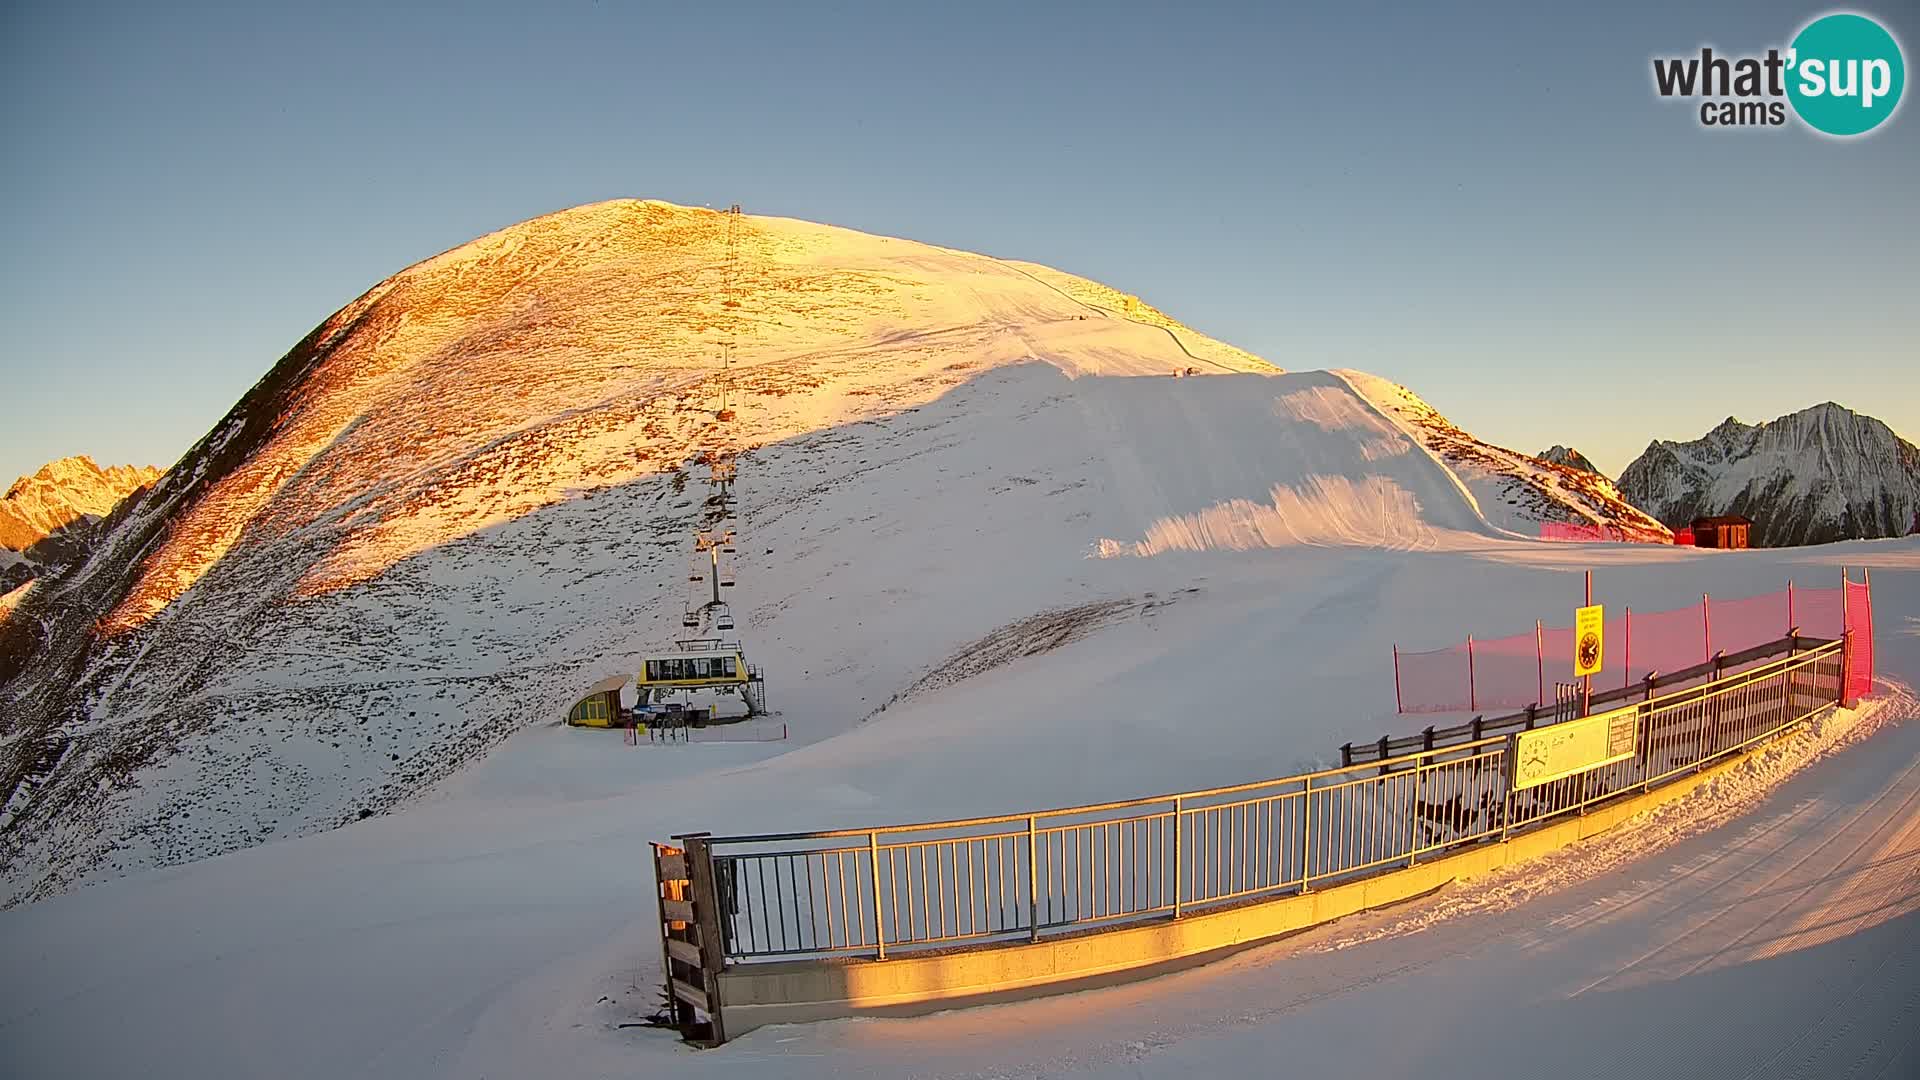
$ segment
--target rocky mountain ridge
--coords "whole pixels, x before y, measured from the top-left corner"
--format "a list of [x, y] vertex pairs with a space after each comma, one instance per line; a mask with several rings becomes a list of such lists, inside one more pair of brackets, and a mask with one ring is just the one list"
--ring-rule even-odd
[[1912, 530], [1920, 512], [1920, 450], [1874, 418], [1829, 401], [1761, 424], [1745, 424], [1731, 416], [1701, 437], [1688, 442], [1656, 441], [1622, 473], [1618, 487], [1627, 499], [1671, 527], [1679, 528], [1698, 516], [1737, 514], [1754, 520], [1750, 541], [1757, 546], [1786, 546], [1905, 535]]

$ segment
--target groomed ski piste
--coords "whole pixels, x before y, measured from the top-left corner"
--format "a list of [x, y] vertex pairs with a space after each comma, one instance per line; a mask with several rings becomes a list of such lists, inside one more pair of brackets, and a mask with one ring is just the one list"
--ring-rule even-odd
[[[1590, 497], [1557, 490], [1558, 472], [1487, 451], [1450, 461], [1467, 436], [1421, 423], [1400, 387], [1352, 372], [1279, 372], [1182, 329], [1134, 319], [1089, 283], [980, 270], [963, 253], [847, 244], [832, 250], [897, 275], [936, 273], [950, 329], [930, 336], [875, 317], [867, 346], [833, 353], [834, 387], [769, 395], [739, 486], [757, 593], [738, 605], [790, 740], [772, 743], [625, 746], [618, 732], [559, 727], [571, 694], [630, 661], [678, 614], [680, 554], [619, 543], [655, 524], [681, 530], [659, 461], [585, 483], [578, 472], [631, 449], [529, 427], [515, 463], [461, 489], [473, 457], [428, 462], [385, 489], [360, 438], [399, 415], [376, 400], [300, 475], [313, 483], [224, 525], [233, 548], [167, 603], [111, 686], [142, 723], [174, 723], [168, 683], [194, 637], [244, 613], [250, 632], [185, 699], [224, 713], [131, 783], [98, 789], [111, 830], [157, 821], [153, 834], [89, 836], [79, 817], [34, 851], [79, 853], [66, 876], [13, 878], [18, 905], [0, 914], [0, 1075], [197, 1077], [1462, 1076], [1899, 1076], [1914, 1072], [1920, 867], [1920, 541], [1720, 553], [1650, 545], [1545, 544], [1524, 539], [1541, 502]], [[660, 945], [647, 843], [679, 832], [858, 827], [1071, 805], [1276, 777], [1337, 761], [1337, 745], [1430, 722], [1393, 715], [1392, 646], [1431, 647], [1568, 619], [1591, 569], [1597, 600], [1641, 610], [1839, 583], [1842, 566], [1872, 569], [1879, 692], [1664, 809], [1564, 853], [1183, 972], [1120, 986], [912, 1018], [764, 1027], [707, 1052], [639, 1022], [660, 1008]], [[479, 747], [379, 813], [330, 829], [377, 789], [387, 756], [412, 761], [440, 739]], [[262, 491], [245, 485], [198, 504], [215, 517]], [[1232, 369], [1173, 379], [1200, 355]], [[293, 453], [276, 440], [248, 460]]]

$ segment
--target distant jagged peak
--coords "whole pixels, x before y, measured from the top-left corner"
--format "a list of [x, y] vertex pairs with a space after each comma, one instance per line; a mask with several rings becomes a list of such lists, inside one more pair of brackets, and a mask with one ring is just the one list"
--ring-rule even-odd
[[0, 547], [19, 552], [80, 519], [105, 517], [127, 495], [157, 480], [165, 470], [145, 466], [121, 465], [102, 468], [88, 455], [83, 454], [52, 460], [33, 473], [19, 477], [0, 499]]
[[5, 495], [10, 499], [36, 482], [72, 487], [96, 485], [121, 486], [148, 483], [162, 475], [165, 470], [152, 466], [119, 465], [102, 468], [86, 453], [51, 460], [33, 473], [18, 477]]
[[1576, 449], [1566, 446], [1557, 444], [1535, 455], [1539, 460], [1585, 472], [1604, 475], [1593, 463]]

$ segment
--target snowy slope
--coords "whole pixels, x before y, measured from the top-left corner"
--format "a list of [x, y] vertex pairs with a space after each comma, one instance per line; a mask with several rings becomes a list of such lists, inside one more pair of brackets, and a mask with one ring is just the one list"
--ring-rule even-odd
[[1538, 522], [1553, 521], [1613, 525], [1656, 541], [1670, 541], [1671, 531], [1626, 501], [1612, 482], [1591, 468], [1538, 458], [1485, 443], [1460, 429], [1406, 387], [1366, 373], [1347, 371], [1339, 372], [1365, 398], [1395, 421], [1457, 475], [1487, 519], [1499, 527], [1529, 537], [1538, 535]]
[[1751, 540], [1755, 545], [1780, 546], [1905, 535], [1920, 523], [1920, 450], [1876, 419], [1829, 402], [1758, 425], [1746, 425], [1730, 417], [1698, 440], [1683, 443], [1657, 440], [1621, 474], [1620, 489], [1630, 500], [1674, 528], [1702, 515], [1739, 514], [1754, 520]]
[[[1031, 734], [1034, 718], [1100, 701], [1114, 709], [1207, 707], [1249, 724], [1260, 696], [1242, 681], [1169, 676], [1229, 664], [1252, 671], [1314, 605], [1364, 605], [1400, 571], [1337, 554], [1305, 583], [1227, 586], [1221, 577], [1254, 552], [1284, 563], [1320, 549], [1447, 551], [1495, 536], [1455, 464], [1427, 450], [1428, 436], [1355, 391], [1358, 374], [1286, 373], [1105, 287], [1052, 270], [792, 220], [731, 216], [647, 201], [583, 207], [512, 227], [402, 271], [342, 310], [295, 347], [138, 506], [124, 512], [88, 563], [24, 596], [0, 629], [3, 784], [48, 761], [59, 766], [11, 801], [0, 844], [10, 899], [46, 896], [71, 885], [343, 824], [396, 805], [526, 725], [557, 719], [581, 691], [677, 634], [689, 527], [702, 509], [686, 466], [705, 447], [740, 453], [741, 538], [737, 616], [797, 744], [832, 738], [916, 689], [928, 708], [976, 709], [995, 686], [981, 659], [1021, 657], [1037, 628], [1095, 622], [1102, 651], [1013, 700], [995, 720]], [[721, 345], [734, 341], [733, 423], [716, 423]], [[1371, 679], [1375, 651], [1325, 656], [1330, 671]], [[1574, 489], [1545, 486], [1535, 508], [1566, 515]], [[1089, 790], [1128, 776], [1126, 763], [1083, 776]], [[1176, 622], [1190, 629], [1178, 643], [1149, 632]], [[1526, 507], [1501, 506], [1501, 525], [1524, 521]], [[1351, 710], [1315, 722], [1371, 723]]]

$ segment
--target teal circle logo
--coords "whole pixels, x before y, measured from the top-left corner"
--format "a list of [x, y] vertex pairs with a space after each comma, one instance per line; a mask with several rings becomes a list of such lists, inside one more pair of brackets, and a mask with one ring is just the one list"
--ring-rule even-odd
[[1792, 42], [1788, 55], [1787, 95], [1796, 114], [1811, 127], [1825, 134], [1844, 137], [1864, 134], [1889, 119], [1899, 103], [1904, 86], [1904, 60], [1897, 41], [1880, 23], [1859, 14], [1837, 13], [1818, 18], [1802, 29]]

